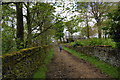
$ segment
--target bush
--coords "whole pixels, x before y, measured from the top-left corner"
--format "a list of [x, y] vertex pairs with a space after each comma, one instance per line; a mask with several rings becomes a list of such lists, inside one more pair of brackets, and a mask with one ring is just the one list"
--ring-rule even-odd
[[[109, 29], [109, 34], [110, 34], [112, 39], [117, 43], [116, 47], [119, 48], [120, 48], [120, 7], [118, 4], [118, 8], [112, 11], [113, 12], [108, 14], [108, 18], [110, 19], [109, 23], [108, 27], [109, 25], [108, 31]], [[119, 4], [120, 4], [120, 3], [119, 2]]]
[[103, 43], [101, 42], [103, 41], [99, 40], [95, 39], [97, 40], [93, 39], [91, 40], [90, 40], [88, 45], [92, 46], [97, 45], [101, 45]]
[[77, 41], [74, 43], [74, 47], [79, 46], [84, 46], [84, 43], [79, 41]]

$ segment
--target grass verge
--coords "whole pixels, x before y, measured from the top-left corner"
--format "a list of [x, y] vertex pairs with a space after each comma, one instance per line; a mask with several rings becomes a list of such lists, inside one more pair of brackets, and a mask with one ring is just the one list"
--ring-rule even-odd
[[113, 66], [108, 64], [103, 61], [101, 61], [93, 56], [88, 56], [85, 54], [77, 52], [74, 50], [64, 47], [63, 48], [63, 49], [71, 53], [73, 53], [71, 54], [79, 58], [87, 61], [94, 65], [98, 68], [102, 70], [101, 71], [105, 73], [113, 78], [120, 78], [119, 71], [118, 72], [118, 67]]
[[52, 48], [49, 52], [49, 53], [46, 58], [44, 62], [45, 64], [39, 67], [38, 71], [34, 73], [36, 74], [33, 75], [33, 78], [40, 78], [45, 79], [46, 77], [46, 73], [48, 70], [47, 71], [47, 66], [46, 65], [50, 63], [53, 56], [53, 50]]

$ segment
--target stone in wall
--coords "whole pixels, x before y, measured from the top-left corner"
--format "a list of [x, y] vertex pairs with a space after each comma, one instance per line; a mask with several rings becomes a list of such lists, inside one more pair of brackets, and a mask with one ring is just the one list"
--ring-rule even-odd
[[79, 52], [90, 55], [97, 57], [97, 58], [110, 64], [115, 66], [120, 67], [120, 50], [109, 47], [103, 47], [89, 46], [76, 46], [78, 47], [68, 46], [66, 44], [66, 47], [76, 50], [78, 52]]
[[37, 47], [25, 49], [21, 50], [17, 52], [12, 53], [4, 55], [3, 57], [2, 55], [2, 62], [3, 60], [2, 67], [2, 71], [3, 69], [2, 74], [3, 79], [7, 78], [11, 78], [11, 80], [13, 80], [17, 78], [32, 78], [33, 73], [43, 64], [44, 64], [43, 62], [46, 56], [49, 49], [48, 50], [48, 46], [44, 47], [46, 46], [42, 47]]

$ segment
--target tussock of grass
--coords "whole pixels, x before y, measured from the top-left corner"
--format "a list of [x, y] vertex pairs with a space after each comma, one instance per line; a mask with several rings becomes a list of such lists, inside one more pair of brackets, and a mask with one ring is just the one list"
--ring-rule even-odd
[[104, 62], [99, 60], [93, 56], [88, 56], [82, 53], [79, 53], [74, 50], [64, 47], [63, 47], [65, 50], [71, 53], [75, 56], [81, 59], [83, 59], [91, 63], [92, 64], [94, 64], [97, 68], [102, 69], [100, 70], [113, 78], [120, 78], [119, 71], [118, 72], [118, 67], [113, 66], [108, 64]]
[[51, 49], [46, 58], [44, 62], [44, 65], [40, 66], [38, 70], [33, 76], [33, 78], [40, 78], [45, 79], [46, 77], [46, 73], [48, 70], [47, 71], [47, 66], [46, 65], [50, 63], [53, 56], [53, 49]]

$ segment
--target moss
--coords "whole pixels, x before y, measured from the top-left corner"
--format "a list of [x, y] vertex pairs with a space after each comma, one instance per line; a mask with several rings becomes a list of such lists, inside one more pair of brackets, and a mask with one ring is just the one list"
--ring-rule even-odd
[[25, 51], [31, 50], [36, 48], [36, 49], [40, 47], [33, 47], [31, 48], [21, 49], [20, 51], [16, 51], [15, 53], [15, 51], [10, 53], [5, 53], [7, 54], [3, 55], [3, 58], [9, 56], [17, 55], [22, 54], [23, 54], [24, 50]]
[[41, 65], [42, 65], [46, 55], [47, 55], [45, 51], [45, 49], [46, 51], [48, 47], [46, 46], [42, 47], [44, 46], [37, 46], [39, 47], [34, 47], [30, 48], [22, 49], [19, 51], [6, 54], [2, 56], [1, 57], [3, 61], [3, 66], [2, 64], [3, 70], [3, 75], [4, 73], [3, 78], [7, 77], [6, 78], [12, 77], [13, 79], [14, 77], [19, 78], [30, 78], [35, 70]]
[[43, 47], [48, 47], [48, 45], [43, 45]]

